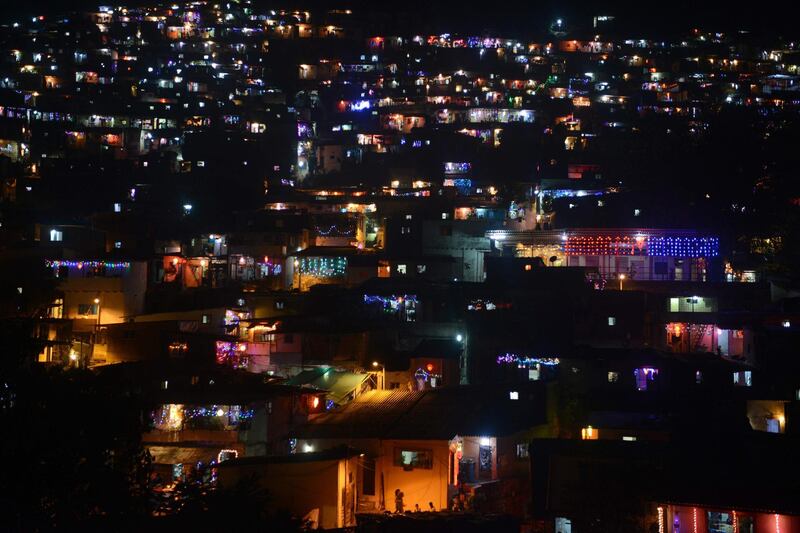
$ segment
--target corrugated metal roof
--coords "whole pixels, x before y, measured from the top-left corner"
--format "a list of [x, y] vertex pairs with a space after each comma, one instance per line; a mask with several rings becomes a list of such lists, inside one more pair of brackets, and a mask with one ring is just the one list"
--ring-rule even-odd
[[503, 435], [522, 430], [544, 422], [544, 392], [541, 386], [534, 386], [525, 391], [519, 390], [520, 400], [510, 400], [508, 387], [479, 388], [475, 387], [455, 387], [422, 391], [370, 391], [343, 407], [321, 415], [296, 431], [294, 436], [301, 438], [324, 438], [339, 439], [354, 438], [449, 439], [456, 435]]

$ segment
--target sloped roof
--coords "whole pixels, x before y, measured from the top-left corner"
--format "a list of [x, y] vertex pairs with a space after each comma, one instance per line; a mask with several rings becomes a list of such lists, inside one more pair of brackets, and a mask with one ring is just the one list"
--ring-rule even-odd
[[[295, 431], [293, 436], [301, 438], [322, 438], [345, 439], [349, 438], [440, 439], [449, 439], [456, 435], [505, 435], [530, 428], [545, 421], [545, 397], [543, 384], [532, 383], [519, 386], [488, 387], [454, 387], [421, 391], [371, 391], [342, 407], [321, 415]], [[520, 400], [511, 400], [509, 394], [512, 389], [518, 392]]]
[[309, 386], [318, 389], [328, 391], [328, 396], [334, 403], [339, 404], [353, 391], [369, 378], [369, 373], [357, 373], [337, 370], [329, 367], [320, 367], [301, 372], [287, 381], [287, 385], [304, 386]]

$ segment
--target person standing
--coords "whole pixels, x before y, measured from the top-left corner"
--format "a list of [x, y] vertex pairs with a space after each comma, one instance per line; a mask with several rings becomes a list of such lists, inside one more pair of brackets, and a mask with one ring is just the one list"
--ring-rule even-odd
[[404, 504], [403, 500], [404, 494], [399, 488], [395, 490], [395, 513], [404, 513]]

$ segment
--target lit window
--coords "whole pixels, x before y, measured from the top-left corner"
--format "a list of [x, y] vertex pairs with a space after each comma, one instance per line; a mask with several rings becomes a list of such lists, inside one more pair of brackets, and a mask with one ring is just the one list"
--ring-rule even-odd
[[597, 440], [599, 437], [599, 430], [598, 430], [590, 425], [586, 427], [581, 429], [581, 438], [584, 440]]
[[516, 446], [516, 457], [520, 459], [529, 458], [529, 443], [518, 443]]
[[407, 272], [407, 265], [403, 264], [398, 264], [396, 268], [398, 274], [400, 274], [405, 275]]
[[441, 216], [442, 220], [446, 220], [448, 218], [448, 214], [446, 212], [442, 212], [444, 213], [441, 213]]
[[197, 166], [200, 167], [204, 167], [205, 165], [205, 161], [197, 161]]
[[121, 212], [121, 204], [119, 203], [114, 203], [113, 210], [114, 208], [114, 212]]
[[634, 216], [639, 217], [641, 213], [640, 209], [634, 209]]
[[410, 214], [406, 214], [405, 217], [406, 220], [412, 220], [413, 216]]
[[788, 320], [786, 320], [782, 322], [782, 326], [785, 328], [790, 328], [791, 326], [791, 322]]
[[614, 372], [610, 371], [609, 373], [608, 371], [607, 378], [609, 383], [614, 383], [618, 381], [619, 376], [618, 372]]
[[426, 265], [420, 264], [421, 265], [417, 265], [417, 270], [418, 274], [422, 274], [426, 272]]
[[637, 439], [637, 437], [633, 436], [623, 436], [622, 439], [623, 441], [632, 442], [636, 441]]
[[203, 324], [209, 324], [211, 319], [211, 315], [209, 314], [203, 314], [201, 318], [202, 325]]
[[608, 319], [608, 326], [615, 326], [616, 324], [616, 318], [612, 316], [609, 316]]
[[55, 229], [51, 229], [50, 232], [50, 241], [53, 242], [59, 242], [63, 240], [63, 232]]
[[518, 400], [519, 398], [519, 392], [517, 391], [510, 391], [509, 394], [509, 399], [512, 400]]
[[118, 249], [122, 248], [122, 242], [120, 241], [116, 241], [114, 242], [114, 246], [117, 250]]
[[98, 304], [92, 304], [78, 304], [78, 315], [98, 315]]
[[430, 469], [432, 468], [432, 450], [406, 450], [399, 448], [395, 448], [394, 453], [394, 465], [401, 467], [405, 470], [411, 470], [415, 468]]
[[751, 371], [740, 371], [733, 373], [733, 377], [734, 385], [739, 386], [743, 386], [748, 387], [752, 386], [752, 375]]
[[654, 381], [659, 372], [657, 368], [650, 367], [634, 368], [634, 374], [637, 390], [642, 391], [648, 390], [648, 383]]
[[695, 378], [696, 384], [701, 384], [703, 379], [702, 372], [699, 370], [697, 370], [695, 374]]

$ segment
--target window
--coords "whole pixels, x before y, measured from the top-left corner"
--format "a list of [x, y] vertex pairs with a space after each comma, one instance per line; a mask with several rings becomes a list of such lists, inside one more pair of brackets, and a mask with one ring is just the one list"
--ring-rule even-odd
[[121, 212], [121, 203], [114, 203], [113, 208], [114, 212]]
[[634, 216], [639, 217], [641, 213], [641, 210], [639, 209], [634, 209]]
[[615, 372], [612, 371], [608, 372], [607, 377], [609, 383], [616, 383], [618, 380], [619, 376], [618, 372]]
[[402, 226], [401, 229], [401, 234], [410, 234], [411, 232], [411, 227], [407, 226]]
[[407, 272], [407, 265], [403, 264], [398, 264], [396, 268], [398, 274], [400, 274], [405, 275]]
[[739, 386], [743, 386], [748, 387], [752, 386], [752, 375], [751, 371], [740, 371], [733, 373], [733, 379], [734, 385]]
[[702, 372], [699, 370], [697, 370], [695, 374], [695, 380], [696, 384], [701, 384], [703, 379]]
[[622, 440], [628, 442], [632, 442], [637, 441], [637, 437], [633, 436], [624, 436], [623, 435]]
[[197, 161], [197, 166], [200, 167], [204, 167], [205, 165], [205, 161], [199, 160], [201, 161]]
[[201, 323], [204, 324], [209, 324], [211, 320], [211, 315], [209, 314], [203, 314], [201, 318]]
[[519, 459], [529, 458], [529, 443], [517, 443], [516, 446], [516, 457]]
[[422, 274], [426, 272], [426, 265], [422, 264], [418, 265], [417, 266], [417, 272], [418, 274]]
[[122, 247], [122, 242], [120, 241], [115, 241], [114, 243], [114, 247], [117, 249], [121, 249]]
[[63, 232], [55, 229], [51, 229], [50, 232], [50, 241], [53, 242], [59, 242], [63, 240]]
[[274, 302], [274, 306], [276, 310], [283, 310], [285, 307], [285, 302], [277, 300]]
[[657, 368], [649, 367], [643, 367], [641, 368], [635, 368], [634, 373], [637, 390], [642, 391], [648, 390], [649, 383], [654, 381], [659, 372]]
[[78, 304], [78, 315], [97, 315], [98, 308], [97, 304], [91, 303], [93, 304]]
[[519, 392], [517, 391], [510, 391], [509, 394], [509, 399], [512, 400], [519, 400]]
[[785, 328], [789, 328], [791, 327], [791, 323], [789, 320], [785, 320], [782, 322], [782, 326]]
[[406, 214], [405, 217], [406, 220], [412, 220], [413, 216], [410, 214]]
[[415, 468], [428, 469], [432, 469], [432, 451], [419, 449], [410, 450], [399, 448], [395, 448], [394, 453], [394, 466], [398, 466], [403, 467], [404, 470], [411, 470]]
[[440, 235], [443, 236], [452, 236], [452, 227], [448, 225], [443, 225], [441, 226], [440, 227]]
[[442, 212], [441, 215], [441, 219], [443, 220], [447, 220], [448, 216], [448, 213], [444, 212]]
[[615, 326], [616, 324], [616, 318], [612, 316], [609, 316], [608, 319], [608, 326]]

